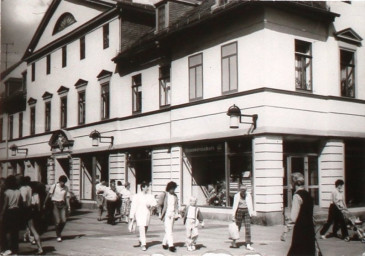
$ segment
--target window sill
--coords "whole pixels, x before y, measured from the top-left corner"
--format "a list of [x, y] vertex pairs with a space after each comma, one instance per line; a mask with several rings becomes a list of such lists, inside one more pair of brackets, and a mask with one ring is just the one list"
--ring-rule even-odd
[[227, 95], [231, 94], [236, 93], [239, 91], [236, 89], [237, 90], [225, 91], [226, 92], [222, 91], [222, 95]]
[[194, 102], [198, 101], [203, 100], [203, 97], [199, 97], [201, 98], [197, 98], [189, 99], [189, 102]]
[[160, 105], [160, 109], [165, 109], [170, 107], [171, 105], [172, 104], [168, 104], [166, 105]]
[[295, 90], [300, 92], [312, 94], [313, 92], [313, 90], [304, 89], [298, 88], [295, 89]]

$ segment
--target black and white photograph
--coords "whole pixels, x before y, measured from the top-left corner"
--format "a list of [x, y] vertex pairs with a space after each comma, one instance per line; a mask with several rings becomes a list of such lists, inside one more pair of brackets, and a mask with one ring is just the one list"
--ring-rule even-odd
[[178, 0], [1, 0], [0, 155], [0, 256], [11, 255], [133, 256], [137, 255], [248, 256], [365, 256], [365, 0], [347, 1]]

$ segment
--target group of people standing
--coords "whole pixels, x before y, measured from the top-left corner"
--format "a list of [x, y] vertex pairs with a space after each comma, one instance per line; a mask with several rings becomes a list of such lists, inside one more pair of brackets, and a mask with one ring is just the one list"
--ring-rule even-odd
[[96, 191], [96, 196], [99, 215], [98, 213], [98, 221], [102, 221], [102, 216], [105, 209], [107, 210], [107, 223], [111, 225], [115, 225], [116, 224], [115, 220], [119, 218], [121, 221], [122, 217], [127, 223], [131, 205], [131, 199], [130, 184], [131, 183], [127, 182], [122, 186], [117, 187], [115, 181], [116, 180], [111, 181], [109, 187], [105, 181], [98, 182], [95, 187]]

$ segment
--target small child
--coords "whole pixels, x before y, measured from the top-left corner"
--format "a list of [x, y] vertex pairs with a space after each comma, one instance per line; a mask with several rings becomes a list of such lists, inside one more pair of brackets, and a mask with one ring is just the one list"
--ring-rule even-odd
[[186, 227], [186, 229], [187, 243], [186, 241], [188, 251], [194, 251], [197, 249], [195, 248], [197, 237], [198, 239], [198, 227], [199, 223], [201, 223], [203, 227], [203, 217], [201, 213], [200, 208], [196, 206], [197, 202], [197, 198], [191, 197], [190, 202], [190, 204], [186, 207], [184, 217], [184, 223]]

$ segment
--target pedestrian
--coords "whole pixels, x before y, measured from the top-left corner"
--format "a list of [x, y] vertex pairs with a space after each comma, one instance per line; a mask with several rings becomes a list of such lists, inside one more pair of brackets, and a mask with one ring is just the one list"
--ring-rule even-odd
[[22, 218], [21, 211], [22, 203], [23, 205], [21, 194], [17, 182], [15, 175], [11, 175], [6, 178], [5, 183], [6, 189], [4, 193], [4, 199], [3, 206], [0, 213], [0, 220], [3, 224], [3, 230], [5, 235], [4, 252], [1, 254], [4, 255], [17, 254], [19, 247], [18, 241], [19, 237], [19, 231], [21, 227], [21, 222]]
[[106, 183], [105, 181], [100, 181], [102, 182], [97, 183], [95, 187], [96, 191], [96, 199], [98, 210], [98, 219], [96, 220], [101, 221], [102, 219], [102, 215], [104, 211], [105, 207], [105, 200], [104, 193], [107, 188]]
[[125, 182], [124, 189], [123, 189], [121, 194], [122, 196], [122, 208], [121, 213], [122, 217], [126, 219], [127, 223], [129, 219], [130, 210], [131, 206], [131, 197], [130, 184], [129, 182]]
[[[4, 217], [0, 216], [0, 253], [4, 251], [5, 251], [5, 234], [3, 226], [3, 218]], [[0, 180], [0, 215], [1, 213], [1, 209], [3, 208], [5, 192], [6, 187], [5, 186], [5, 178], [1, 177]]]
[[[251, 195], [247, 190], [247, 186], [241, 185], [239, 192], [234, 195], [232, 218], [232, 221], [235, 222], [239, 230], [241, 230], [242, 222], [244, 222], [245, 228], [245, 237], [246, 249], [251, 251], [254, 250], [251, 244], [251, 217], [256, 216], [256, 212], [253, 209], [252, 199]], [[235, 239], [233, 238], [231, 248], [239, 248], [237, 244]]]
[[40, 237], [34, 225], [33, 219], [34, 219], [33, 211], [32, 206], [32, 190], [30, 186], [31, 180], [29, 176], [26, 176], [21, 178], [21, 183], [20, 192], [22, 197], [23, 203], [23, 207], [22, 212], [23, 214], [26, 227], [29, 233], [29, 238], [31, 235], [38, 247], [38, 251], [37, 254], [43, 254], [43, 251], [40, 239]]
[[198, 234], [198, 229], [199, 223], [203, 225], [203, 217], [200, 208], [196, 206], [197, 204], [197, 198], [193, 197], [190, 198], [190, 203], [185, 210], [184, 217], [184, 222], [186, 229], [186, 234], [187, 242], [186, 240], [187, 250], [190, 251], [195, 251], [196, 249], [196, 243], [199, 233]]
[[108, 218], [107, 223], [111, 225], [115, 225], [115, 213], [117, 204], [118, 196], [116, 190], [115, 183], [111, 182], [113, 183], [110, 183], [110, 187], [108, 188], [104, 191], [104, 195], [106, 202], [107, 210], [108, 214]]
[[341, 229], [342, 237], [348, 243], [350, 240], [345, 219], [344, 216], [344, 212], [348, 210], [344, 198], [344, 180], [338, 179], [335, 183], [335, 188], [332, 194], [332, 202], [329, 208], [327, 221], [324, 225], [320, 232], [321, 238], [326, 240], [326, 233], [331, 225], [333, 223], [333, 235], [337, 237], [337, 232], [340, 226]]
[[175, 192], [177, 185], [175, 182], [171, 181], [166, 186], [165, 192], [161, 194], [158, 200], [158, 205], [161, 210], [161, 214], [160, 217], [163, 222], [164, 220], [165, 235], [163, 239], [162, 246], [165, 250], [169, 249], [169, 251], [173, 252], [177, 251], [174, 245], [173, 236], [173, 229], [174, 223], [178, 218], [179, 211], [179, 207], [178, 198]]
[[315, 247], [315, 235], [313, 219], [313, 209], [314, 205], [313, 200], [309, 192], [304, 189], [304, 177], [294, 172], [294, 176], [292, 178], [292, 186], [295, 190], [292, 203], [291, 215], [290, 220], [294, 225], [292, 240], [291, 246], [287, 255], [290, 256], [298, 256], [296, 255], [308, 256], [315, 255], [316, 250]]
[[157, 204], [156, 200], [153, 195], [149, 193], [149, 184], [143, 181], [140, 186], [141, 191], [134, 196], [132, 200], [130, 215], [130, 222], [136, 221], [136, 223], [139, 229], [139, 241], [142, 251], [147, 251], [146, 240], [146, 232], [147, 232], [150, 220], [151, 212], [156, 206]]
[[[68, 187], [65, 185], [68, 180], [65, 175], [61, 175], [57, 183], [52, 185], [46, 197], [45, 201], [46, 203], [50, 197], [53, 205], [53, 213], [55, 222], [56, 234], [58, 242], [62, 242], [61, 234], [66, 224], [66, 219], [67, 221], [66, 214], [71, 212], [70, 203], [69, 198], [70, 200], [70, 193]], [[44, 203], [44, 209], [46, 206]]]

